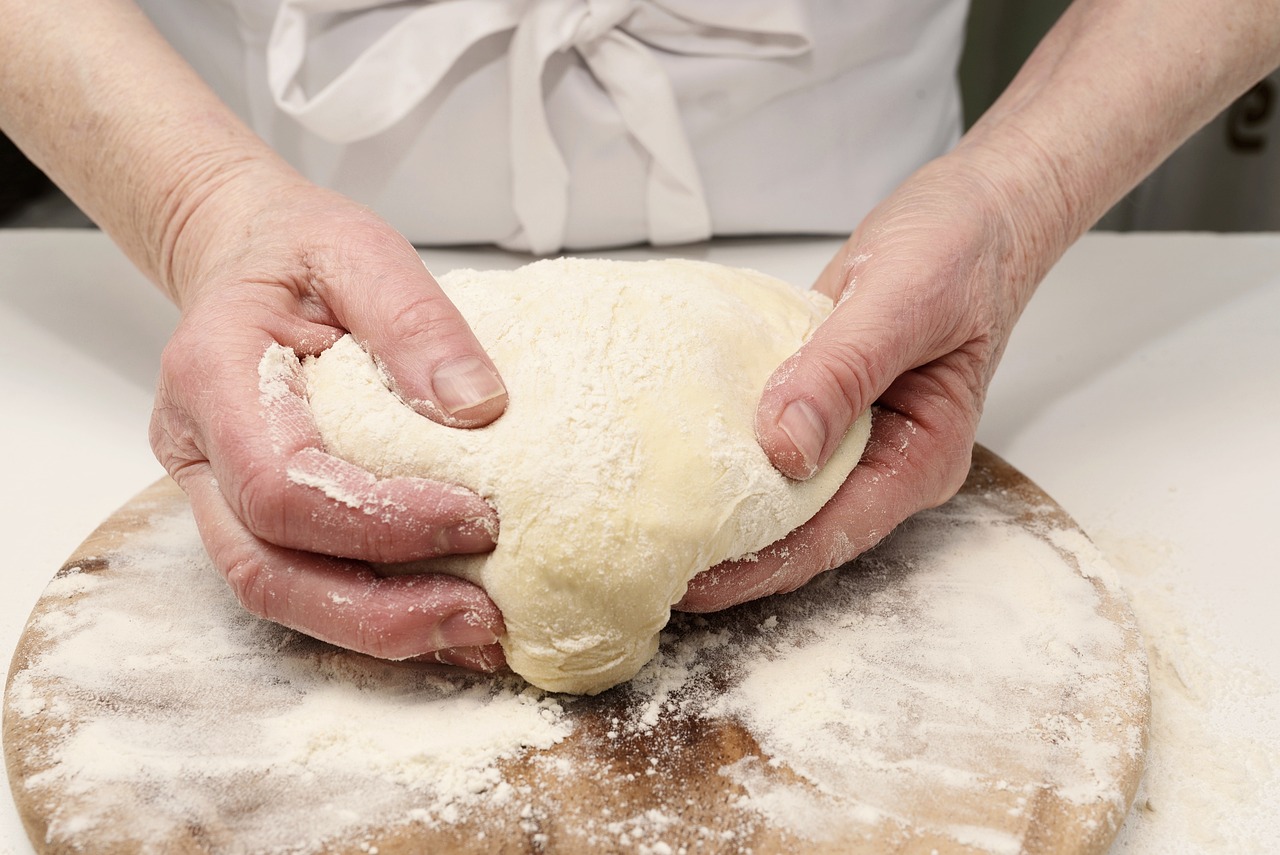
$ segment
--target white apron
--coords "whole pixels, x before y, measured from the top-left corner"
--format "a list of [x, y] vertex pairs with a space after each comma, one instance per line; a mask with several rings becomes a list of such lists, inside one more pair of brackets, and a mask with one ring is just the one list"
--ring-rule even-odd
[[955, 143], [962, 118], [954, 75], [962, 42], [966, 0], [283, 0], [143, 0], [142, 5], [164, 33], [257, 133], [310, 178], [368, 204], [417, 244], [489, 243], [541, 253], [646, 242], [668, 244], [702, 240], [713, 235], [847, 233], [870, 208], [917, 167]]

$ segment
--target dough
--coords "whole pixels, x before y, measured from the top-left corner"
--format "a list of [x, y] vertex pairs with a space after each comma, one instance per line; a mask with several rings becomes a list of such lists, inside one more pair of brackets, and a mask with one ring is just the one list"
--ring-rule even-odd
[[766, 379], [831, 310], [830, 300], [755, 272], [684, 260], [637, 262], [563, 259], [536, 262], [513, 272], [462, 270], [439, 279], [500, 370], [511, 396], [508, 411], [491, 425], [477, 430], [447, 429], [415, 413], [389, 390], [373, 361], [347, 337], [304, 366], [312, 410], [328, 450], [381, 476], [412, 474], [456, 483], [475, 491], [496, 506], [501, 528], [496, 548], [488, 555], [451, 557], [393, 569], [452, 573], [482, 585], [502, 611], [508, 632], [501, 641], [512, 669], [544, 690], [594, 694], [629, 678], [656, 652], [659, 634], [692, 575], [726, 559], [741, 557], [774, 542], [817, 512], [857, 463], [869, 433], [869, 414], [857, 421], [825, 470], [806, 482], [792, 482], [772, 468], [754, 436], [754, 411]]

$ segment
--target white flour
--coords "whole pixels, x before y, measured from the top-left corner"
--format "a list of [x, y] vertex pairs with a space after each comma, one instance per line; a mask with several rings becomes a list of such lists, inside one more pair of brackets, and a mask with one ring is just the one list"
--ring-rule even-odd
[[[1117, 764], [1142, 754], [1142, 732], [1122, 725], [1140, 711], [1129, 689], [1144, 678], [1142, 659], [1125, 654], [1119, 626], [1099, 619], [1088, 581], [1060, 571], [1062, 559], [1048, 542], [1036, 539], [988, 507], [963, 499], [901, 531], [890, 545], [862, 561], [860, 570], [894, 579], [882, 590], [865, 592], [867, 605], [811, 626], [807, 639], [761, 655], [742, 681], [714, 702], [709, 711], [746, 720], [767, 754], [780, 759], [804, 779], [803, 785], [765, 786], [752, 763], [734, 771], [765, 815], [797, 832], [833, 824], [815, 822], [841, 794], [858, 793], [855, 803], [841, 805], [860, 825], [893, 820], [920, 828], [920, 820], [896, 813], [926, 791], [954, 792], [956, 824], [928, 830], [990, 852], [1019, 851], [1019, 839], [982, 826], [979, 815], [964, 822], [964, 794], [996, 790], [1010, 801], [1009, 813], [1022, 813], [1045, 786], [1074, 804], [1125, 803], [1115, 777]], [[1092, 548], [1076, 552], [1087, 576], [1107, 573]]]
[[1280, 840], [1280, 684], [1218, 640], [1213, 615], [1189, 605], [1197, 601], [1183, 581], [1182, 560], [1167, 544], [1109, 533], [1098, 539], [1117, 567], [1147, 643], [1151, 671], [1152, 723], [1147, 771], [1130, 815], [1113, 848], [1114, 855], [1174, 855], [1274, 853]]
[[[160, 517], [129, 543], [137, 560], [114, 564], [111, 580], [76, 571], [53, 580], [44, 596], [51, 601], [88, 594], [93, 605], [49, 611], [34, 627], [58, 643], [32, 668], [15, 675], [7, 700], [10, 715], [60, 718], [73, 708], [79, 723], [48, 759], [55, 765], [28, 781], [31, 788], [55, 782], [61, 791], [79, 800], [76, 813], [53, 805], [49, 836], [54, 841], [91, 831], [96, 840], [110, 840], [115, 833], [139, 834], [139, 823], [155, 823], [157, 841], [174, 823], [203, 822], [233, 838], [259, 840], [265, 851], [318, 851], [326, 839], [347, 837], [356, 829], [403, 819], [424, 796], [440, 810], [483, 793], [501, 797], [494, 762], [526, 749], [551, 747], [571, 732], [558, 703], [514, 679], [498, 680], [346, 656], [241, 612], [205, 559], [187, 518]], [[128, 826], [104, 821], [121, 795], [138, 803]], [[66, 689], [65, 699], [46, 700], [43, 690], [51, 679]], [[99, 713], [85, 715], [85, 699], [110, 699]], [[253, 811], [234, 804], [241, 797], [262, 802]]]
[[[336, 650], [243, 613], [207, 564], [189, 518], [158, 514], [102, 576], [91, 566], [53, 581], [34, 629], [56, 643], [13, 678], [7, 714], [65, 728], [25, 786], [30, 794], [49, 793], [50, 841], [160, 840], [195, 826], [213, 851], [235, 851], [250, 839], [261, 852], [322, 852], [338, 841], [377, 849], [376, 828], [443, 828], [481, 818], [519, 829], [536, 848], [554, 831], [568, 849], [664, 853], [752, 850], [756, 832], [771, 826], [803, 843], [904, 821], [923, 793], [957, 807], [945, 823], [922, 826], [920, 833], [990, 852], [1014, 851], [1017, 839], [968, 806], [997, 805], [1017, 823], [1046, 790], [1103, 818], [1118, 804], [1116, 770], [1140, 750], [1140, 736], [1119, 726], [1140, 702], [1141, 655], [1124, 647], [1122, 628], [1094, 612], [1106, 571], [1084, 540], [1069, 554], [1086, 572], [1072, 573], [1056, 549], [979, 500], [963, 500], [921, 516], [855, 569], [825, 576], [802, 592], [710, 617], [679, 616], [665, 634], [660, 654], [628, 685], [592, 699], [561, 698], [525, 688], [521, 682], [372, 660]], [[733, 721], [745, 725], [746, 755], [719, 768], [697, 768]], [[609, 799], [602, 809], [560, 797], [585, 781], [599, 781]], [[702, 775], [724, 804], [693, 800], [683, 786]]]

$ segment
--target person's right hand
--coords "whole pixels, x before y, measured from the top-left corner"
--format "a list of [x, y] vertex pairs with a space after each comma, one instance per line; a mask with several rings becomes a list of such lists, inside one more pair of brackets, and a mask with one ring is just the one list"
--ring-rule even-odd
[[504, 630], [500, 613], [479, 587], [449, 576], [380, 577], [366, 563], [418, 560], [442, 554], [487, 551], [495, 541], [498, 523], [492, 508], [468, 490], [419, 478], [378, 478], [325, 452], [308, 410], [297, 359], [321, 351], [350, 331], [379, 363], [396, 392], [422, 414], [460, 429], [483, 425], [503, 413], [507, 395], [496, 370], [409, 243], [370, 211], [283, 170], [249, 166], [196, 198], [168, 244], [162, 278], [181, 306], [182, 319], [164, 353], [151, 432], [154, 453], [189, 496], [204, 545], [243, 606], [258, 615], [346, 648], [387, 659], [428, 658], [490, 671], [504, 663], [497, 637]]

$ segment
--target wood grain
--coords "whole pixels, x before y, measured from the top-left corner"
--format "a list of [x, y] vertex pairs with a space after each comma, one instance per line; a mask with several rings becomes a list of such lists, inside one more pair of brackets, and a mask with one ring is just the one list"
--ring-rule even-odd
[[[522, 797], [463, 810], [443, 821], [427, 796], [418, 795], [424, 812], [397, 822], [356, 823], [344, 836], [297, 842], [294, 851], [392, 855], [426, 852], [493, 853], [664, 852], [967, 853], [973, 852], [1098, 853], [1108, 849], [1140, 779], [1149, 708], [1141, 641], [1127, 605], [1105, 578], [1087, 578], [1098, 616], [1116, 628], [1119, 640], [1107, 672], [1090, 677], [1111, 680], [1117, 689], [1104, 708], [1080, 695], [1078, 680], [1058, 687], [1050, 701], [1071, 722], [1085, 722], [1097, 744], [1114, 749], [1099, 767], [1100, 785], [1116, 795], [1089, 801], [1055, 786], [1055, 769], [1004, 768], [996, 751], [977, 779], [960, 788], [923, 772], [918, 780], [895, 783], [893, 804], [880, 800], [869, 814], [860, 792], [812, 793], [833, 820], [823, 835], [809, 836], [794, 823], [780, 823], [753, 805], [741, 781], [722, 770], [750, 761], [766, 785], [800, 793], [815, 790], [814, 782], [771, 755], [751, 726], [734, 718], [702, 715], [685, 703], [679, 715], [663, 713], [649, 727], [618, 730], [618, 722], [635, 721], [651, 698], [629, 686], [564, 704], [573, 734], [549, 749], [527, 751], [499, 763], [500, 778]], [[62, 750], [79, 729], [126, 706], [170, 703], [138, 691], [92, 691], [44, 673], [41, 664], [67, 636], [50, 630], [50, 618], [94, 608], [100, 587], [69, 595], [48, 593], [37, 606], [13, 658], [4, 715], [5, 756], [18, 809], [39, 853], [258, 853], [280, 848], [251, 834], [279, 783], [265, 766], [233, 789], [188, 780], [172, 782], [200, 806], [174, 811], [172, 797], [130, 782], [86, 794], [76, 787], [75, 758]], [[772, 655], [752, 641], [763, 624], [793, 615], [845, 614], [906, 583], [917, 557], [896, 555], [891, 544], [795, 593], [708, 617], [676, 616], [663, 649], [703, 632], [727, 633], [735, 642], [708, 650], [700, 690], [705, 699], [731, 687], [745, 655]], [[980, 447], [961, 498], [1053, 545], [1062, 574], [1081, 575], [1082, 555], [1063, 534], [1080, 535], [1072, 519], [1020, 473]], [[111, 580], [133, 558], [138, 534], [187, 512], [184, 495], [167, 479], [142, 492], [95, 531], [58, 572]], [[380, 663], [245, 617], [234, 619], [256, 656], [283, 669], [324, 669], [371, 691], [420, 667]], [[259, 715], [250, 703], [241, 711], [226, 698], [247, 697], [253, 686], [219, 684], [215, 673], [199, 695], [219, 705], [210, 715]], [[139, 631], [172, 633], [174, 645], [183, 645], [182, 627], [165, 626], [154, 607], [138, 604]], [[489, 678], [451, 674], [461, 687]], [[175, 567], [173, 573], [213, 572], [207, 568]], [[387, 800], [405, 797], [387, 780]], [[970, 524], [973, 514], [966, 510], [954, 524]], [[804, 691], [804, 686], [779, 686], [779, 691]]]

